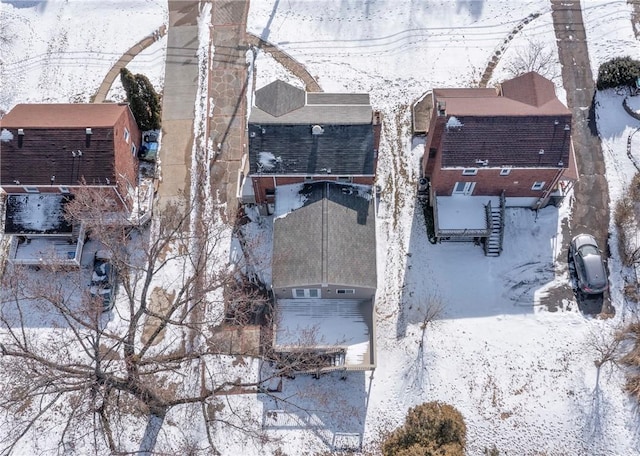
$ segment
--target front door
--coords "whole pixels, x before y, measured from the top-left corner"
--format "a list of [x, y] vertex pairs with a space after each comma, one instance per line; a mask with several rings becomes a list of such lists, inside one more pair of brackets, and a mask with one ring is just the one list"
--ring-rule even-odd
[[476, 182], [456, 182], [454, 186], [453, 193], [451, 194], [456, 195], [471, 195], [475, 186]]

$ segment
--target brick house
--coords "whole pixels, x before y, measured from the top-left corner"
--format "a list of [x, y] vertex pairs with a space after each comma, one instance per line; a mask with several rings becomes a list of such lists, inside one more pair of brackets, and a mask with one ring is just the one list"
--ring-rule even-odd
[[504, 208], [509, 206], [539, 209], [550, 203], [559, 203], [578, 176], [571, 138], [571, 112], [558, 100], [553, 83], [533, 71], [504, 82], [497, 88], [470, 88], [434, 89], [431, 95], [431, 112], [427, 139], [421, 165], [422, 176], [428, 181], [428, 197], [434, 211], [435, 236], [438, 240], [463, 239], [482, 241], [487, 254], [498, 255], [501, 249]]
[[374, 183], [381, 127], [379, 113], [373, 111], [367, 94], [329, 93], [308, 93], [282, 81], [277, 80], [255, 92], [255, 102], [248, 121], [249, 163], [248, 175], [242, 191], [242, 202], [260, 205], [264, 213], [273, 213], [277, 186], [306, 182], [333, 181], [370, 185]]
[[[137, 153], [141, 142], [141, 134], [128, 104], [18, 104], [0, 120], [0, 187], [7, 195], [5, 222], [6, 233], [19, 235], [20, 240], [46, 237], [53, 238], [78, 237], [78, 227], [70, 227], [64, 219], [64, 205], [79, 187], [87, 186], [103, 190], [105, 197], [126, 212], [130, 212], [134, 204], [131, 194], [137, 185], [138, 169]], [[63, 255], [73, 262], [78, 261], [78, 250], [74, 255], [69, 251]], [[65, 243], [65, 239], [59, 239], [56, 245]]]

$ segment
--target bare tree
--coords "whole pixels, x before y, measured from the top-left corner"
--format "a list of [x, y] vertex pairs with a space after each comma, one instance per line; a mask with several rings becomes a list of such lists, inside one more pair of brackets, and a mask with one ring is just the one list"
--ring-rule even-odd
[[[106, 445], [113, 454], [134, 451], [152, 453], [166, 414], [174, 407], [193, 404], [199, 410], [202, 426], [209, 432], [217, 422], [237, 428], [258, 439], [262, 438], [260, 428], [239, 416], [228, 418], [215, 412], [219, 398], [234, 388], [257, 388], [268, 379], [229, 374], [216, 360], [220, 351], [211, 335], [224, 318], [224, 289], [234, 289], [234, 302], [241, 308], [254, 308], [262, 297], [253, 293], [242, 294], [236, 271], [220, 258], [218, 250], [227, 233], [223, 225], [212, 220], [192, 222], [190, 207], [170, 205], [145, 229], [133, 229], [121, 219], [99, 191], [87, 188], [79, 192], [67, 206], [68, 216], [75, 221], [85, 220], [92, 239], [111, 252], [121, 291], [112, 322], [102, 310], [102, 302], [88, 293], [86, 271], [63, 269], [45, 264], [38, 272], [18, 267], [9, 267], [2, 278], [0, 322], [0, 365], [3, 373], [0, 384], [4, 393], [0, 406], [11, 424], [3, 433], [0, 454], [18, 453], [22, 440], [62, 414], [67, 418], [57, 434], [59, 449], [71, 449], [92, 439], [96, 454], [102, 454]], [[126, 437], [125, 423], [142, 423], [146, 417], [146, 430], [136, 438]], [[46, 331], [34, 316], [39, 310], [48, 318]], [[209, 438], [209, 452], [216, 452], [211, 434]]]
[[533, 71], [551, 80], [556, 80], [559, 76], [556, 69], [557, 58], [555, 49], [546, 46], [547, 44], [537, 41], [533, 41], [529, 40], [525, 46], [521, 49], [516, 51], [515, 57], [509, 61], [506, 70], [514, 77]]

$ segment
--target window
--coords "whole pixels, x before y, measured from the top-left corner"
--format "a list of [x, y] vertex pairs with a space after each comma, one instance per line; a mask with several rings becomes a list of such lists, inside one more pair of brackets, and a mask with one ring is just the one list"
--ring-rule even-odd
[[68, 187], [64, 186], [60, 186], [59, 188], [60, 192], [66, 194], [70, 193], [70, 191]]
[[338, 183], [339, 182], [351, 183], [353, 179], [351, 178], [353, 177], [345, 176], [339, 176], [337, 179]]
[[337, 289], [336, 292], [338, 294], [355, 294], [355, 289]]
[[40, 193], [37, 187], [29, 186], [25, 186], [24, 189], [27, 193]]
[[320, 296], [320, 289], [293, 289], [293, 297], [296, 298], [319, 298]]
[[133, 156], [136, 156], [137, 149], [135, 145], [135, 144], [132, 143], [131, 146], [131, 152]]
[[305, 178], [305, 182], [306, 181], [308, 182], [313, 181], [313, 176], [305, 176], [304, 180]]
[[506, 176], [510, 174], [511, 170], [510, 168], [502, 168], [500, 171], [500, 175], [502, 176]]
[[544, 188], [545, 182], [543, 181], [536, 181], [532, 186], [531, 190], [541, 190]]
[[475, 182], [456, 182], [455, 186], [454, 184], [453, 194], [471, 195], [475, 186]]
[[468, 176], [476, 175], [478, 171], [476, 168], [468, 168], [463, 170], [462, 174]]
[[127, 143], [129, 143], [130, 134], [128, 129], [125, 126], [124, 133], [124, 138]]

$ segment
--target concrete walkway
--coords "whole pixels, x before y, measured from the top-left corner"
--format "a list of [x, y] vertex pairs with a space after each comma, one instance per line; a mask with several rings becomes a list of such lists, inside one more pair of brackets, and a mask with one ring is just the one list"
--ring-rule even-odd
[[271, 43], [270, 43], [251, 33], [247, 33], [247, 43], [269, 54], [279, 63], [303, 81], [307, 92], [322, 92], [322, 89], [315, 79], [302, 64], [294, 59], [288, 54]]
[[195, 109], [195, 99], [197, 94], [198, 74], [199, 67], [197, 57], [198, 45], [198, 29], [199, 1], [168, 1], [169, 9], [169, 21], [162, 116], [162, 143], [159, 155], [161, 167], [161, 179], [158, 189], [156, 207], [163, 208], [168, 203], [181, 201], [182, 196], [189, 200], [191, 156], [193, 140]]
[[237, 193], [240, 170], [242, 166], [242, 158], [246, 150], [246, 125], [248, 78], [246, 55], [247, 47], [245, 31], [249, 2], [244, 0], [215, 0], [212, 4], [212, 38], [213, 54], [212, 67], [210, 71], [209, 94], [214, 104], [212, 115], [209, 120], [209, 135], [218, 153], [210, 167], [212, 191], [216, 193], [212, 196], [226, 206], [226, 223], [233, 224], [239, 208]]
[[97, 103], [103, 103], [106, 99], [107, 95], [115, 80], [119, 76], [121, 68], [125, 68], [128, 63], [138, 54], [161, 38], [166, 34], [166, 26], [164, 24], [151, 35], [144, 38], [126, 52], [113, 66], [106, 75], [97, 92], [93, 98], [92, 102]]

